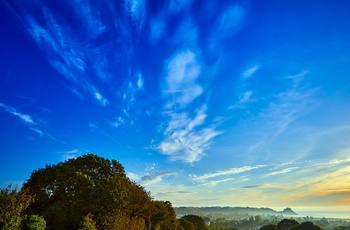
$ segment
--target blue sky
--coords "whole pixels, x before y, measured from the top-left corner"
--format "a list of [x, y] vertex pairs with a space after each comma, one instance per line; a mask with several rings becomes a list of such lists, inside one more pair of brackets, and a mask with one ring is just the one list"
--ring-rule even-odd
[[350, 5], [348, 1], [249, 1], [221, 1], [171, 0], [162, 2], [141, 0], [109, 1], [38, 1], [0, 0], [0, 11], [0, 137], [1, 143], [0, 186], [25, 182], [33, 170], [90, 152], [109, 158], [114, 158], [124, 165], [129, 176], [150, 191], [155, 199], [169, 200], [176, 206], [208, 206], [212, 205], [290, 207], [300, 210], [304, 208], [344, 210], [350, 205], [350, 42]]

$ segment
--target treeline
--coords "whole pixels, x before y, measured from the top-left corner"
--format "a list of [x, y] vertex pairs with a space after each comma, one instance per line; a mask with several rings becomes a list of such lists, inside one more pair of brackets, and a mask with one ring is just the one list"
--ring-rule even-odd
[[203, 219], [197, 216], [189, 215], [177, 220], [175, 211], [169, 201], [155, 201], [144, 188], [128, 178], [122, 165], [115, 160], [105, 159], [93, 154], [89, 154], [54, 165], [48, 165], [44, 168], [35, 170], [20, 189], [9, 187], [0, 189], [0, 229], [12, 230], [19, 229], [37, 229], [60, 230], [65, 229], [74, 230], [78, 229], [85, 230], [105, 229], [142, 230], [168, 230], [207, 229]]
[[238, 218], [236, 219], [231, 217], [220, 215], [211, 216], [209, 217], [204, 215], [203, 219], [209, 221], [209, 230], [256, 230], [260, 229], [265, 230], [350, 230], [350, 223], [345, 221], [337, 220], [329, 221], [325, 218], [318, 220], [311, 220], [312, 218], [287, 219], [282, 216], [250, 216], [247, 218]]
[[278, 225], [273, 224], [269, 224], [262, 227], [261, 230], [322, 230], [320, 227], [311, 222], [307, 221], [300, 224], [300, 223], [293, 219], [284, 219], [277, 224]]

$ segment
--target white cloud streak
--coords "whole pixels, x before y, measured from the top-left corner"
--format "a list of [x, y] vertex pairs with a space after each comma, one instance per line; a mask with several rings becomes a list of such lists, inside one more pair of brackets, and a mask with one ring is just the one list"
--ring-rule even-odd
[[243, 78], [249, 78], [261, 67], [258, 65], [256, 65], [246, 70], [242, 73]]
[[99, 101], [101, 105], [105, 106], [109, 103], [108, 100], [103, 97], [100, 93], [96, 91], [95, 94], [95, 98]]
[[25, 123], [30, 125], [34, 125], [36, 124], [33, 120], [30, 115], [21, 113], [19, 112], [14, 108], [10, 106], [8, 106], [2, 103], [0, 103], [0, 107], [4, 108], [5, 111], [19, 118]]
[[32, 130], [37, 133], [41, 136], [45, 135], [51, 138], [51, 139], [55, 139], [49, 134], [44, 132], [39, 128], [40, 124], [33, 120], [33, 119], [30, 115], [19, 112], [14, 108], [10, 106], [0, 103], [0, 108], [2, 107], [5, 111], [6, 112], [18, 118], [26, 125]]
[[139, 90], [143, 89], [144, 81], [144, 80], [141, 73], [139, 72], [137, 75], [137, 86]]
[[266, 175], [267, 176], [271, 176], [283, 174], [289, 173], [299, 168], [300, 167], [291, 167], [289, 168], [283, 169], [279, 171], [272, 172]]
[[66, 160], [73, 159], [74, 159], [79, 156], [83, 154], [85, 154], [91, 152], [87, 150], [75, 149], [71, 149], [73, 150], [63, 151], [59, 153], [63, 153], [63, 160], [68, 161]]
[[34, 124], [35, 124], [35, 123], [30, 116], [26, 114], [22, 114], [18, 112], [14, 111], [10, 111], [11, 114], [18, 117], [24, 121], [25, 123]]
[[220, 183], [221, 183], [234, 180], [234, 178], [226, 178], [228, 179], [219, 180], [209, 181], [202, 184], [200, 185], [203, 186], [208, 186], [213, 187], [219, 184]]
[[221, 176], [225, 176], [230, 175], [243, 173], [249, 171], [260, 168], [265, 167], [265, 165], [257, 165], [255, 166], [245, 166], [238, 168], [229, 168], [231, 169], [217, 171], [213, 173], [208, 173], [201, 176], [194, 176], [194, 180], [197, 181], [205, 181], [206, 179], [213, 178]]

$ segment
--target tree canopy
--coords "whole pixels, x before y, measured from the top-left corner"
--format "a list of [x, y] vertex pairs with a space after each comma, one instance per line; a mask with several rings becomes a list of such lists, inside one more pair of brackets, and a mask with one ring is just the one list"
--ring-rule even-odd
[[298, 226], [299, 224], [296, 220], [292, 219], [284, 219], [277, 224], [278, 230], [289, 230], [293, 228], [294, 227]]
[[186, 215], [181, 218], [192, 223], [194, 226], [196, 230], [207, 230], [208, 228], [206, 224], [205, 223], [204, 219], [201, 217], [196, 215], [188, 214], [190, 215]]
[[29, 214], [35, 214], [43, 216], [47, 225], [47, 229], [86, 229], [90, 228], [107, 229], [146, 229], [155, 229], [158, 224], [167, 223], [168, 229], [176, 229], [176, 217], [170, 202], [165, 203], [153, 201], [149, 193], [145, 191], [143, 187], [130, 180], [126, 175], [123, 166], [115, 160], [105, 159], [93, 154], [88, 154], [80, 157], [63, 162], [56, 165], [48, 165], [44, 168], [40, 169], [34, 171], [23, 187], [34, 195], [34, 201], [28, 208], [26, 212]]

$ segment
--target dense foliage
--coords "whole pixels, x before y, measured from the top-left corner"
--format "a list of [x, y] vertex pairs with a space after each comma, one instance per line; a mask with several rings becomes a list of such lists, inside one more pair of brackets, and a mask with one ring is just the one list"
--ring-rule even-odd
[[202, 217], [195, 215], [191, 215], [191, 214], [189, 215], [185, 215], [185, 216], [181, 218], [185, 220], [186, 220], [192, 223], [194, 226], [196, 230], [205, 230], [209, 229], [205, 223], [204, 219]]
[[[105, 159], [93, 154], [89, 154], [54, 165], [48, 165], [44, 168], [35, 170], [19, 192], [15, 190], [1, 190], [1, 207], [5, 207], [0, 214], [0, 229], [19, 229], [22, 222], [22, 229], [46, 229], [61, 229], [118, 229], [143, 230], [164, 229], [175, 230], [177, 226], [176, 214], [170, 202], [154, 201], [148, 192], [141, 186], [132, 181], [126, 176], [123, 166], [115, 160]], [[14, 228], [7, 227], [13, 224]]]
[[18, 190], [17, 188], [13, 188], [11, 185], [6, 188], [0, 190], [0, 229], [20, 229], [22, 219], [24, 215], [24, 212], [29, 205], [32, 201], [33, 197], [26, 189]]
[[31, 215], [29, 216], [25, 216], [22, 220], [22, 229], [25, 230], [42, 230], [46, 229], [46, 223], [45, 219], [41, 216], [35, 215]]

